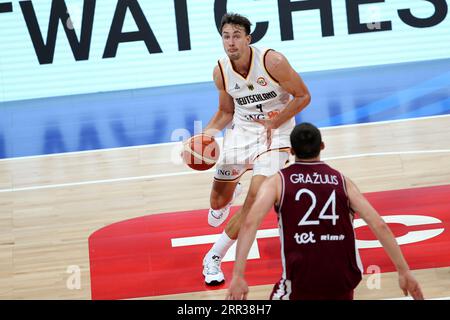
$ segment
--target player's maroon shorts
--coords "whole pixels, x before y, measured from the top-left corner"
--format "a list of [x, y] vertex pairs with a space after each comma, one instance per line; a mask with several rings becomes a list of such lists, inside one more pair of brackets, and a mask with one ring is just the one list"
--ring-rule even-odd
[[297, 293], [296, 295], [282, 296], [281, 297], [274, 294], [278, 291], [278, 284], [276, 284], [270, 296], [270, 300], [278, 299], [285, 300], [354, 300], [354, 290], [344, 293], [308, 293], [302, 294]]

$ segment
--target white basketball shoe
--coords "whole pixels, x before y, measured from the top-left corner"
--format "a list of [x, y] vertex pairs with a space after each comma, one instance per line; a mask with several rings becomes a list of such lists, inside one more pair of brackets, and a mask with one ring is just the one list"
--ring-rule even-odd
[[218, 285], [224, 282], [224, 275], [220, 267], [221, 262], [221, 258], [219, 255], [212, 253], [208, 253], [205, 257], [203, 261], [203, 274], [205, 278], [205, 283], [211, 286]]
[[220, 209], [217, 210], [209, 209], [208, 218], [208, 224], [213, 227], [217, 227], [221, 225], [227, 218], [230, 212], [230, 208], [233, 202], [242, 192], [242, 186], [239, 182], [236, 186], [233, 196], [232, 200], [224, 207]]

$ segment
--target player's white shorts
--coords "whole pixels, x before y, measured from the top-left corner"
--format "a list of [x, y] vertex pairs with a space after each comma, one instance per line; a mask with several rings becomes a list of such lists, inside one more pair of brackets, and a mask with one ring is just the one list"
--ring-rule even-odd
[[235, 127], [226, 131], [221, 150], [220, 157], [216, 166], [215, 180], [222, 181], [235, 181], [241, 177], [247, 170], [253, 170], [253, 175], [271, 176], [286, 166], [289, 160], [290, 140], [290, 133], [281, 133], [275, 130], [270, 147], [267, 144], [265, 130], [251, 131]]

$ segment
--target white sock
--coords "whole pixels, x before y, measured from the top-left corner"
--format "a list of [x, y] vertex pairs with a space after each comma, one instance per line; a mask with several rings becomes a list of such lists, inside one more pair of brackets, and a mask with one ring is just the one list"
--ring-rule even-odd
[[227, 235], [225, 231], [223, 231], [219, 238], [214, 244], [210, 251], [208, 252], [207, 256], [214, 255], [214, 254], [219, 255], [221, 259], [223, 258], [229, 249], [236, 241], [237, 240], [230, 239], [228, 235]]

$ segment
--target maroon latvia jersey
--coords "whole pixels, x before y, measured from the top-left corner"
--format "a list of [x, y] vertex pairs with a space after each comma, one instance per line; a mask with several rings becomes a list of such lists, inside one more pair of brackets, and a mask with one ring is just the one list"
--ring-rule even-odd
[[362, 266], [356, 246], [350, 206], [343, 175], [323, 162], [297, 162], [279, 171], [282, 180], [282, 187], [280, 203], [277, 208], [281, 245], [281, 254], [283, 273], [280, 282], [275, 285], [271, 299], [305, 299], [317, 297], [339, 297], [353, 291], [362, 278]]

